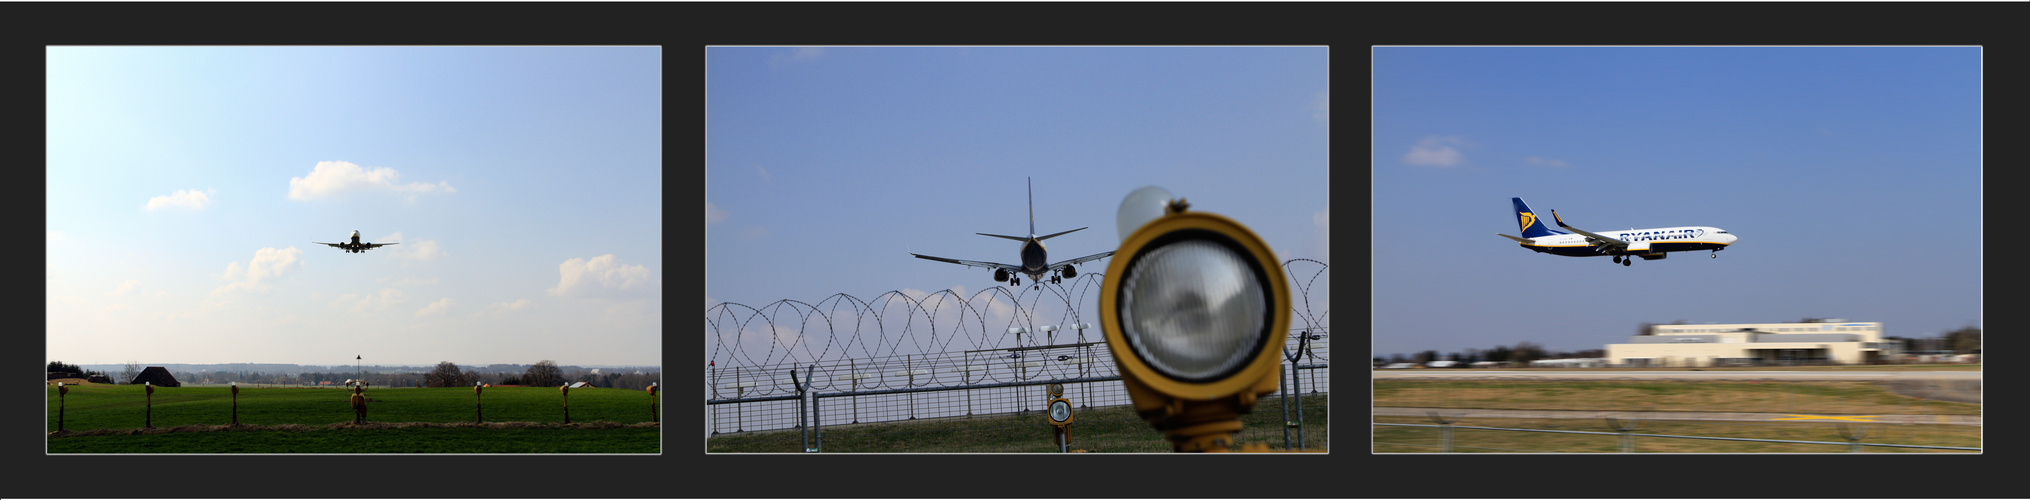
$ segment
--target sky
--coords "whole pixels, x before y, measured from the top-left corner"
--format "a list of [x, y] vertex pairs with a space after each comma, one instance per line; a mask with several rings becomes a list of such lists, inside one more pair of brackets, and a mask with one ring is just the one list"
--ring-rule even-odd
[[[471, 364], [660, 365], [662, 238], [661, 49], [653, 47], [49, 47], [47, 53], [46, 349], [49, 359], [74, 363], [265, 363], [398, 365]], [[355, 254], [313, 242], [344, 242], [355, 229], [364, 241], [401, 243]]]
[[[1642, 323], [1771, 323], [1823, 317], [1882, 322], [1887, 336], [1926, 337], [1982, 322], [1982, 51], [1973, 47], [1379, 47], [1372, 49], [1372, 336], [1375, 355], [1457, 352], [1532, 341], [1552, 350], [1602, 349], [1636, 334]], [[1625, 267], [1604, 258], [1576, 258], [1534, 253], [1497, 234], [1520, 231], [1510, 200], [1519, 196], [1542, 214], [1556, 209], [1568, 224], [1595, 232], [1677, 226], [1714, 226], [1740, 238], [1724, 252], [1682, 252]]]
[[[793, 318], [771, 325], [709, 314], [721, 302], [759, 308], [786, 298], [830, 309], [845, 298], [819, 303], [840, 292], [869, 302], [892, 290], [918, 299], [945, 290], [969, 298], [998, 285], [990, 270], [914, 258], [909, 254], [1019, 264], [1019, 242], [974, 234], [1029, 235], [1029, 181], [1033, 179], [1035, 235], [1090, 228], [1044, 241], [1052, 263], [1116, 249], [1122, 239], [1114, 217], [1124, 196], [1138, 187], [1156, 185], [1188, 200], [1194, 209], [1232, 217], [1260, 235], [1281, 259], [1310, 258], [1329, 264], [1329, 53], [1325, 47], [713, 47], [706, 49], [704, 213], [706, 356], [737, 338], [782, 343], [823, 342], [832, 334]], [[892, 343], [907, 329], [916, 338], [882, 352], [931, 352], [977, 344], [937, 343], [957, 322], [940, 315], [931, 325], [892, 319], [880, 324]], [[1081, 278], [1103, 273], [1111, 258], [1080, 265]], [[1097, 304], [1097, 291], [1070, 295], [1074, 303]], [[876, 329], [846, 307], [844, 323]], [[983, 294], [973, 305], [1005, 319]], [[1319, 286], [1316, 309], [1327, 309], [1325, 287]], [[1041, 313], [1031, 325], [1059, 323]], [[1045, 291], [1022, 295], [1025, 308]]]

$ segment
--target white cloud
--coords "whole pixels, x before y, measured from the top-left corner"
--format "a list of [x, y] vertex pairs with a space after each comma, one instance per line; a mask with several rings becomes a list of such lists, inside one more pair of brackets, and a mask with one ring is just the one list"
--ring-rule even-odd
[[213, 296], [241, 290], [264, 293], [270, 288], [268, 282], [301, 269], [301, 250], [292, 246], [286, 249], [264, 248], [256, 251], [255, 255], [244, 268], [237, 262], [230, 262], [225, 273], [219, 277], [229, 283], [211, 292]]
[[1546, 166], [1558, 168], [1568, 168], [1571, 166], [1567, 162], [1560, 160], [1537, 157], [1529, 157], [1525, 161], [1533, 165]]
[[298, 201], [337, 197], [354, 192], [383, 191], [407, 194], [412, 200], [416, 194], [455, 193], [455, 189], [443, 181], [435, 184], [423, 183], [398, 184], [401, 173], [391, 168], [377, 167], [369, 169], [344, 161], [326, 161], [317, 163], [310, 174], [304, 177], [294, 177], [290, 179], [289, 199]]
[[438, 243], [433, 240], [423, 240], [412, 244], [406, 243], [398, 246], [405, 249], [396, 255], [399, 257], [415, 260], [432, 260], [447, 256], [441, 249]]
[[140, 283], [138, 280], [130, 279], [120, 284], [112, 291], [107, 295], [118, 296], [122, 295], [137, 288]]
[[527, 311], [534, 309], [534, 303], [526, 299], [520, 299], [513, 302], [507, 302], [491, 304], [487, 305], [483, 311], [474, 313], [475, 317], [485, 314], [498, 315]]
[[722, 222], [726, 219], [729, 213], [725, 210], [718, 208], [707, 199], [705, 202], [705, 224], [712, 224]]
[[765, 182], [772, 183], [772, 177], [767, 170], [760, 165], [755, 163], [754, 167], [758, 171], [762, 178]]
[[430, 304], [424, 308], [417, 311], [415, 315], [419, 317], [434, 316], [444, 316], [451, 305], [450, 298], [444, 298]]
[[1450, 167], [1459, 165], [1464, 161], [1462, 153], [1453, 146], [1467, 147], [1466, 141], [1456, 136], [1441, 137], [1437, 136], [1428, 136], [1423, 139], [1408, 153], [1402, 158], [1404, 162], [1411, 165], [1418, 165], [1442, 167]]
[[399, 290], [391, 288], [385, 288], [376, 295], [345, 294], [329, 305], [336, 307], [347, 307], [350, 312], [363, 312], [383, 310], [405, 301], [405, 294]]
[[559, 265], [560, 281], [557, 287], [547, 289], [549, 296], [566, 297], [581, 297], [598, 295], [611, 296], [648, 292], [653, 285], [651, 273], [642, 265], [628, 266], [620, 263], [615, 255], [607, 254], [590, 259], [572, 258]]
[[[400, 287], [421, 286], [433, 286], [439, 284], [439, 278], [420, 279], [411, 277], [412, 278], [406, 278], [393, 282], [390, 286]], [[377, 279], [377, 283], [388, 284], [388, 278]]]
[[[150, 199], [145, 206], [145, 210], [155, 210], [169, 208], [179, 208], [193, 210], [200, 210], [212, 203], [206, 192], [201, 192], [194, 190], [179, 190], [169, 195], [157, 196]], [[209, 190], [211, 194], [217, 190]]]
[[792, 49], [788, 52], [772, 55], [770, 59], [770, 67], [779, 69], [797, 62], [813, 60], [823, 56], [826, 49], [821, 47], [798, 47]]

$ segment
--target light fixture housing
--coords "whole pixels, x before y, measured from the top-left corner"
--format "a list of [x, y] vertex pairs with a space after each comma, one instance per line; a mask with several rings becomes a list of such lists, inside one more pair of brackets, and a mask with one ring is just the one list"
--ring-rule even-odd
[[1166, 396], [1192, 402], [1239, 396], [1251, 407], [1254, 393], [1265, 387], [1273, 391], [1290, 317], [1288, 285], [1270, 248], [1252, 231], [1229, 218], [1209, 213], [1186, 211], [1175, 205], [1168, 213], [1137, 228], [1125, 239], [1109, 265], [1101, 293], [1101, 329], [1124, 374]]

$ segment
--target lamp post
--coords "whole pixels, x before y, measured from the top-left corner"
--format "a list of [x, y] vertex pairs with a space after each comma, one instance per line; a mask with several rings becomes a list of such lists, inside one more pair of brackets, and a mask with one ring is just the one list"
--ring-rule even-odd
[[152, 428], [152, 396], [154, 389], [151, 381], [144, 381], [144, 388], [147, 400], [145, 417], [144, 422], [144, 428]]
[[232, 425], [236, 426], [239, 425], [237, 417], [237, 395], [239, 392], [236, 381], [234, 382], [230, 382], [230, 391], [232, 395]]
[[481, 398], [482, 390], [484, 386], [481, 382], [476, 381], [474, 386], [475, 398], [475, 423], [483, 423], [483, 402]]

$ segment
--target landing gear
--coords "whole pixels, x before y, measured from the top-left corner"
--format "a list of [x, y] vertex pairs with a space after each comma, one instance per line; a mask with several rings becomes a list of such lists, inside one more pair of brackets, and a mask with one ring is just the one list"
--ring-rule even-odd
[[1717, 257], [1717, 249], [1710, 254], [1709, 258], [1713, 258], [1716, 259]]
[[1613, 255], [1613, 259], [1614, 263], [1618, 264], [1622, 262], [1623, 257], [1618, 255], [1614, 256]]
[[1624, 258], [1621, 263], [1624, 267], [1630, 266], [1632, 262], [1633, 258]]

